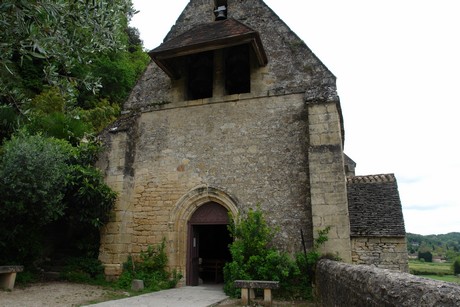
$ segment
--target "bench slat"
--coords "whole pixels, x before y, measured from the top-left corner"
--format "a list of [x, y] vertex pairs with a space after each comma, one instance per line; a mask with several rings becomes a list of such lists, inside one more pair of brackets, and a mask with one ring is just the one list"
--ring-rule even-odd
[[23, 266], [0, 266], [0, 273], [9, 273], [22, 272], [23, 270]]
[[277, 281], [270, 281], [250, 280], [235, 280], [234, 284], [236, 288], [246, 288], [255, 289], [253, 288], [262, 289], [278, 289], [279, 287], [279, 282]]

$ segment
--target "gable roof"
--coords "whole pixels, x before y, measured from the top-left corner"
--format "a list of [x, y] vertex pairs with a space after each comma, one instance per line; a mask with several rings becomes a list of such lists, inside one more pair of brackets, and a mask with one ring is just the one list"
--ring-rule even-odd
[[[340, 101], [336, 91], [336, 78], [313, 52], [286, 24], [282, 19], [261, 0], [248, 0], [244, 1], [228, 1], [228, 23], [234, 24], [223, 30], [228, 34], [227, 39], [234, 33], [246, 35], [253, 31], [259, 34], [268, 62], [263, 69], [256, 71], [263, 74], [263, 84], [250, 91], [256, 97], [304, 93], [306, 103], [314, 103], [323, 101], [336, 102]], [[181, 77], [181, 73], [185, 73], [186, 56], [166, 58], [174, 54], [168, 52], [176, 51], [186, 47], [173, 40], [203, 24], [210, 24], [214, 27], [218, 27], [214, 12], [215, 7], [213, 1], [190, 0], [165, 38], [163, 43], [153, 52], [165, 52], [157, 57], [166, 57], [157, 61], [152, 61], [137, 83], [128, 99], [124, 105], [124, 110], [150, 109], [152, 102], [172, 102], [177, 98], [171, 89], [176, 83], [172, 82], [171, 75], [176, 79]], [[188, 35], [195, 47], [201, 44], [200, 40], [206, 39], [210, 46], [216, 42], [207, 32], [199, 30], [201, 34], [192, 38], [190, 32], [183, 37]], [[254, 38], [253, 50], [257, 51], [254, 46], [259, 47], [258, 39]], [[262, 63], [263, 56], [259, 56], [257, 60]], [[213, 30], [214, 34], [222, 35]], [[165, 68], [170, 70], [165, 74]], [[164, 65], [159, 67], [158, 62]], [[238, 25], [237, 21], [244, 26]], [[243, 28], [243, 32], [238, 31]]]
[[401, 204], [396, 179], [394, 174], [381, 174], [379, 175], [355, 176], [347, 178], [348, 201], [350, 221], [351, 236], [373, 236], [384, 237], [392, 236], [401, 237], [405, 236], [405, 230]]
[[149, 52], [150, 57], [171, 77], [176, 76], [173, 66], [166, 60], [178, 57], [213, 50], [249, 43], [255, 53], [260, 66], [265, 66], [268, 61], [258, 32], [233, 18], [201, 24], [165, 42], [158, 47]]

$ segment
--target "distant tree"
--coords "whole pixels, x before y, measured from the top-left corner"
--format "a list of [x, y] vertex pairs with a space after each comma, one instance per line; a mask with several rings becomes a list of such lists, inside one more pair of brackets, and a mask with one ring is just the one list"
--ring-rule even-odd
[[453, 270], [455, 275], [459, 275], [460, 273], [460, 256], [458, 257], [457, 257], [453, 263]]
[[422, 259], [426, 262], [432, 262], [433, 258], [432, 253], [428, 251], [426, 252], [420, 252], [419, 250], [418, 255], [418, 259]]
[[434, 252], [438, 255], [451, 261], [460, 255], [460, 232], [452, 232], [452, 233], [433, 235], [422, 236], [417, 234], [407, 233], [407, 245], [409, 253], [428, 252]]
[[128, 41], [129, 45], [128, 50], [132, 53], [137, 51], [137, 46], [142, 46], [143, 44], [142, 40], [140, 38], [140, 33], [138, 29], [133, 27], [127, 27], [126, 29], [126, 33], [128, 37]]

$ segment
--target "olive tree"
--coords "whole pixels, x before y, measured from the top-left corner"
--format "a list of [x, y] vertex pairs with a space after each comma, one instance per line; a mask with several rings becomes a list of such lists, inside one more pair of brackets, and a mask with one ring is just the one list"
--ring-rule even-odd
[[101, 173], [92, 166], [97, 154], [99, 146], [93, 142], [73, 147], [66, 141], [40, 135], [19, 134], [3, 144], [0, 163], [0, 263], [20, 262], [29, 265], [42, 257], [45, 247], [54, 246], [56, 242], [49, 242], [55, 233], [78, 233], [79, 237], [67, 237], [67, 246], [77, 250], [76, 244], [86, 244], [81, 249], [91, 249], [92, 256], [97, 252], [99, 228], [106, 223], [117, 196], [104, 182]]
[[39, 136], [23, 136], [14, 137], [3, 145], [3, 154], [0, 161], [0, 192], [2, 196], [0, 202], [0, 249], [2, 253], [0, 260], [13, 257], [25, 259], [32, 257], [37, 253], [40, 231], [43, 226], [57, 219], [63, 215], [65, 207], [62, 201], [64, 197], [64, 192], [70, 169], [67, 162], [72, 154], [73, 148], [65, 141]]
[[96, 1], [82, 0], [39, 0], [35, 1], [17, 0], [3, 0], [0, 4], [0, 72], [0, 98], [4, 104], [19, 104], [28, 96], [24, 87], [29, 89], [29, 85], [18, 86], [19, 74], [20, 67], [28, 61], [33, 62], [28, 73], [39, 67], [48, 83], [59, 87], [72, 94], [78, 84], [82, 84], [87, 88], [96, 91], [100, 83], [90, 75], [76, 77], [73, 73], [73, 69], [79, 65], [90, 64], [96, 55], [105, 51], [125, 48], [126, 41], [124, 32], [127, 27], [128, 20], [133, 13], [131, 0], [100, 0]]

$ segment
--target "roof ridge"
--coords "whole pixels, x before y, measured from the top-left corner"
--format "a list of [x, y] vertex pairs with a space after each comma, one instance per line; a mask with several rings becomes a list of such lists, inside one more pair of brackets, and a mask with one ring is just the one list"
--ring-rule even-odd
[[389, 173], [387, 174], [379, 174], [369, 175], [351, 176], [347, 177], [347, 182], [350, 183], [377, 183], [392, 182], [396, 182], [396, 178], [394, 174], [393, 173]]

